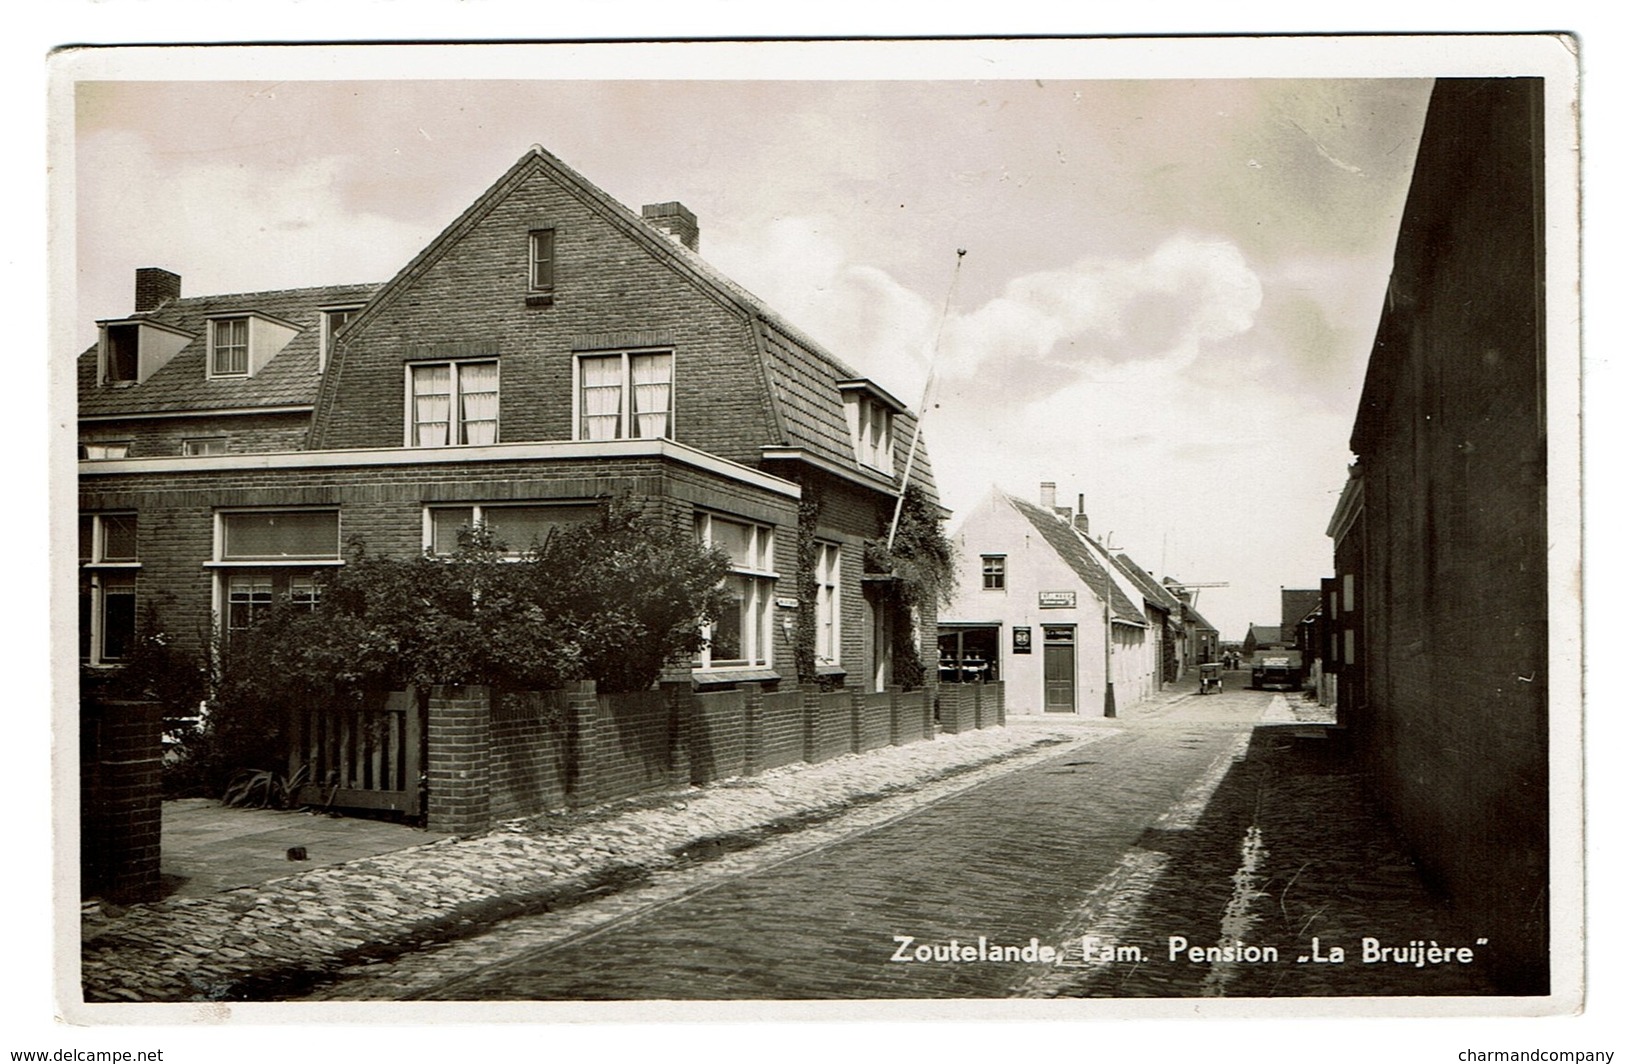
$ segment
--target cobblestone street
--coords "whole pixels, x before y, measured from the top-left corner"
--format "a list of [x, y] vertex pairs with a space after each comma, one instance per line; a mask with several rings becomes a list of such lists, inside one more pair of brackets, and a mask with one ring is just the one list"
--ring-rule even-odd
[[[1111, 722], [1023, 718], [1007, 726], [568, 815], [514, 822], [484, 837], [445, 840], [200, 898], [177, 898], [86, 923], [86, 1000], [544, 1000], [1455, 995], [1491, 993], [1472, 964], [1426, 962], [1428, 944], [1483, 950], [1428, 893], [1374, 811], [1311, 702], [1237, 689], [1212, 698], [1175, 689]], [[1363, 940], [1404, 948], [1421, 941], [1420, 964], [1407, 952], [1368, 964]], [[1238, 950], [1233, 959], [1197, 952], [1224, 944]], [[1020, 953], [1025, 946], [1055, 951], [1048, 962]], [[1246, 946], [1273, 951], [1248, 961]]]
[[[509, 921], [485, 934], [380, 965], [354, 967], [313, 996], [322, 999], [562, 1000], [692, 998], [706, 999], [1432, 995], [1489, 993], [1471, 965], [1423, 966], [1363, 962], [1360, 941], [1463, 943], [1396, 848], [1321, 729], [1290, 726], [1317, 718], [1319, 708], [1300, 699], [1238, 691], [1219, 699], [1177, 695], [1143, 707], [1104, 736], [898, 817], [877, 809], [740, 852], [703, 867], [661, 873], [650, 883], [574, 910]], [[1277, 960], [1252, 965], [1168, 959], [1175, 935], [1200, 948], [1240, 942], [1271, 946]], [[982, 940], [997, 947], [1035, 943], [1056, 949], [1060, 964], [988, 959]], [[957, 945], [977, 950], [976, 959], [921, 960], [917, 951]]]

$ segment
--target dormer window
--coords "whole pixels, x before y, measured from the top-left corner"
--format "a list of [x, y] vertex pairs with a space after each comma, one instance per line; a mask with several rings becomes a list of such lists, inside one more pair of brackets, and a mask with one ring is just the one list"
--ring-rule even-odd
[[213, 319], [210, 323], [210, 375], [215, 377], [228, 376], [247, 376], [249, 371], [249, 321], [247, 317]]
[[210, 317], [207, 324], [207, 342], [206, 371], [209, 379], [254, 377], [301, 331], [300, 326], [257, 310], [244, 308]]
[[903, 407], [881, 388], [866, 380], [840, 381], [848, 421], [857, 459], [862, 465], [888, 476], [893, 474], [894, 414]]
[[195, 339], [194, 335], [154, 320], [127, 320], [99, 321], [98, 366], [98, 383], [104, 387], [126, 387], [142, 383], [167, 364], [182, 350]]

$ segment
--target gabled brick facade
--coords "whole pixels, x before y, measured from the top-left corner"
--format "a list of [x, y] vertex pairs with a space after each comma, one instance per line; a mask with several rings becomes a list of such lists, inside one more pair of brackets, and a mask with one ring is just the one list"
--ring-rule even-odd
[[[630, 497], [685, 527], [717, 521], [717, 536], [747, 528], [772, 555], [748, 580], [764, 607], [756, 652], [746, 664], [708, 662], [694, 676], [704, 684], [758, 681], [792, 688], [815, 682], [796, 668], [796, 625], [816, 624], [827, 633], [816, 680], [866, 690], [886, 687], [885, 582], [864, 578], [864, 544], [884, 536], [914, 428], [913, 415], [697, 257], [697, 222], [679, 205], [665, 204], [650, 222], [614, 201], [540, 148], [533, 148], [387, 284], [183, 299], [174, 273], [142, 270], [143, 311], [108, 326], [162, 325], [161, 359], [135, 374], [110, 364], [106, 341], [80, 356], [81, 441], [128, 441], [126, 454], [81, 462], [80, 493], [87, 543], [81, 599], [89, 624], [80, 648], [94, 663], [117, 664], [107, 633], [134, 601], [155, 606], [173, 639], [196, 646], [268, 595], [303, 595], [305, 571], [343, 562], [337, 544], [359, 533], [371, 552], [407, 556], [425, 549], [438, 515]], [[250, 352], [251, 373], [222, 378], [211, 319], [266, 314], [259, 336], [279, 346]], [[811, 602], [803, 595], [801, 540], [811, 533], [828, 586]], [[227, 541], [238, 525], [286, 552], [281, 558], [234, 556]], [[928, 609], [918, 620], [927, 676], [935, 676], [935, 618]], [[323, 337], [323, 307], [357, 306], [335, 338]], [[928, 455], [920, 447], [912, 478], [935, 500]], [[184, 454], [182, 440], [229, 435], [230, 446]], [[659, 228], [674, 218], [696, 230], [683, 244]], [[853, 437], [862, 396], [868, 451]], [[315, 537], [289, 549], [278, 536]]]

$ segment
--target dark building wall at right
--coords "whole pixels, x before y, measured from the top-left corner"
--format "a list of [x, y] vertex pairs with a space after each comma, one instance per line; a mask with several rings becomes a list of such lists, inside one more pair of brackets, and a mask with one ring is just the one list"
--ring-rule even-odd
[[1362, 585], [1353, 602], [1366, 645], [1356, 651], [1358, 704], [1351, 732], [1394, 822], [1429, 878], [1450, 897], [1466, 934], [1489, 940], [1479, 953], [1504, 993], [1549, 993], [1548, 739], [1542, 83], [1537, 79], [1440, 79], [1434, 89], [1398, 239], [1389, 294], [1375, 342], [1351, 444], [1364, 470]]

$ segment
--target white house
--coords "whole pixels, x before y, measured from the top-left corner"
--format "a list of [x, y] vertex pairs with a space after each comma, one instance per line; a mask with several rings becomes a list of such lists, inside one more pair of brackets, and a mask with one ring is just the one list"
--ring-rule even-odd
[[1154, 694], [1161, 682], [1161, 622], [1150, 619], [1141, 587], [1104, 547], [1075, 525], [1071, 511], [1054, 508], [1052, 485], [1045, 484], [1043, 506], [995, 490], [967, 515], [953, 536], [960, 555], [956, 595], [938, 617], [942, 680], [1003, 680], [1008, 714], [1064, 714], [1101, 717]]

